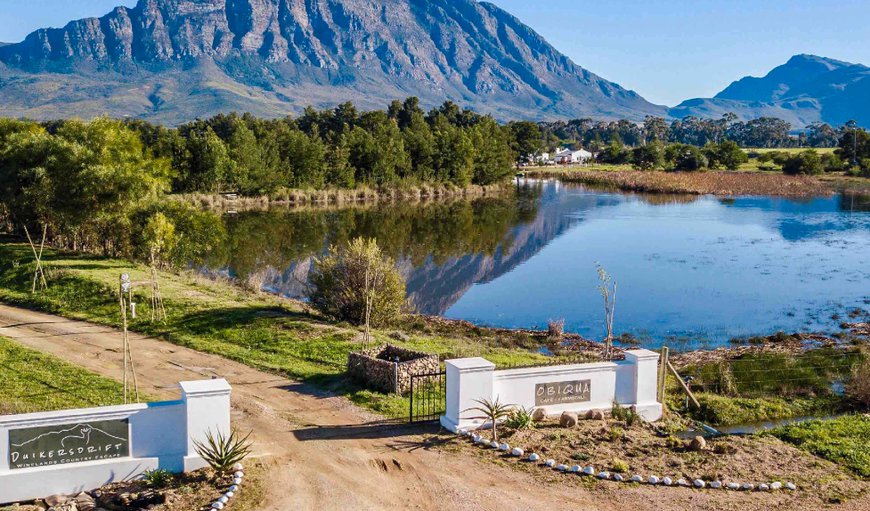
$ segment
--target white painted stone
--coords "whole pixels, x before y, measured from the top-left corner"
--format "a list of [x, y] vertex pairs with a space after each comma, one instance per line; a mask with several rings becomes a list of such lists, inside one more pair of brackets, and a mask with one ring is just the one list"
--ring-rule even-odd
[[544, 463], [546, 466], [551, 468], [555, 467], [556, 463], [555, 460], [551, 459], [549, 459], [544, 462]]
[[723, 483], [720, 481], [713, 481], [709, 483], [710, 488], [715, 489], [720, 489], [723, 487]]
[[242, 478], [244, 477], [244, 473], [240, 471], [238, 471], [234, 473], [234, 477], [237, 478]]
[[759, 483], [758, 490], [761, 491], [768, 491], [770, 490], [770, 486], [769, 485], [765, 483], [761, 483], [760, 485]]
[[494, 449], [498, 449], [500, 446], [500, 445], [498, 442], [494, 441], [491, 442], [490, 442], [489, 446]]
[[693, 485], [697, 488], [701, 489], [705, 487], [707, 485], [706, 484], [703, 480], [699, 479], [695, 479], [693, 482]]
[[563, 464], [560, 464], [556, 466], [555, 469], [561, 472], [565, 472], [567, 471], [569, 467], [567, 465]]
[[783, 486], [781, 482], [780, 482], [777, 481], [770, 484], [770, 489], [773, 490], [780, 490], [782, 487]]
[[669, 477], [664, 477], [662, 480], [662, 484], [664, 484], [666, 486], [672, 486], [673, 482], [673, 480]]
[[517, 448], [513, 448], [511, 452], [512, 456], [519, 457], [523, 456], [524, 452], [524, 450], [520, 448], [516, 447]]
[[233, 465], [233, 470], [238, 471], [242, 471], [244, 467], [243, 466], [241, 463], [237, 463]]
[[239, 486], [237, 485], [241, 485], [242, 481], [242, 479], [240, 478], [236, 478], [234, 479], [233, 480], [233, 484]]
[[476, 443], [480, 441], [481, 437], [480, 435], [475, 433], [471, 437], [472, 441]]
[[610, 478], [610, 476], [609, 472], [605, 471], [598, 473], [597, 477], [600, 479], [605, 480]]
[[652, 475], [651, 477], [650, 475], [647, 481], [647, 482], [652, 485], [656, 485], [659, 484], [660, 480], [657, 476]]
[[225, 507], [223, 503], [219, 502], [214, 502], [211, 507], [214, 509], [221, 510]]
[[623, 476], [622, 475], [618, 473], [613, 475], [613, 480], [617, 482], [622, 482], [625, 480]]
[[235, 495], [234, 491], [228, 491], [223, 495], [230, 499], [232, 499]]
[[574, 464], [570, 469], [570, 472], [575, 473], [579, 473], [582, 471], [582, 467], [579, 465]]
[[633, 475], [630, 480], [632, 482], [641, 482], [644, 480], [642, 476], [638, 475]]
[[725, 486], [730, 490], [739, 490], [741, 487], [742, 486], [738, 483], [734, 482], [730, 482]]
[[238, 485], [234, 485], [236, 484], [232, 485], [227, 489], [231, 492], [236, 492], [238, 489]]
[[229, 500], [229, 498], [224, 495], [217, 500], [225, 505]]
[[795, 484], [791, 482], [787, 482], [786, 484], [785, 482], [785, 488], [791, 491], [793, 491], [797, 489], [796, 485]]
[[540, 460], [540, 456], [536, 453], [531, 453], [533, 454], [530, 454], [528, 459], [532, 462], [536, 462]]
[[590, 466], [588, 466], [583, 469], [583, 474], [588, 475], [590, 476], [595, 474], [595, 470], [594, 467]]
[[751, 483], [744, 483], [741, 487], [742, 490], [746, 491], [750, 491], [755, 489], [755, 485]]
[[505, 443], [503, 443], [499, 446], [499, 450], [507, 452], [508, 450], [509, 452], [511, 448], [509, 444]]

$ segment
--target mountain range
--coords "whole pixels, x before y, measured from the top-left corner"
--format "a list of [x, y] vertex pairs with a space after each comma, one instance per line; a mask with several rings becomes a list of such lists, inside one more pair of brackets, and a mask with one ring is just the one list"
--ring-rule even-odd
[[140, 0], [134, 8], [118, 7], [102, 17], [73, 21], [62, 28], [38, 29], [16, 44], [0, 44], [0, 115], [41, 119], [96, 116], [133, 117], [172, 125], [222, 112], [242, 111], [269, 118], [298, 113], [308, 105], [326, 109], [348, 100], [363, 109], [384, 108], [390, 101], [416, 95], [428, 107], [450, 100], [502, 119], [548, 120], [584, 117], [641, 121], [645, 116], [680, 117], [691, 115], [719, 117], [728, 110], [745, 119], [766, 115], [784, 118], [798, 128], [818, 120], [839, 124], [853, 118], [870, 126], [870, 89], [870, 67], [801, 54], [763, 78], [742, 78], [713, 98], [689, 100], [672, 109], [651, 103], [644, 98], [579, 66], [514, 16], [492, 4], [473, 0]]

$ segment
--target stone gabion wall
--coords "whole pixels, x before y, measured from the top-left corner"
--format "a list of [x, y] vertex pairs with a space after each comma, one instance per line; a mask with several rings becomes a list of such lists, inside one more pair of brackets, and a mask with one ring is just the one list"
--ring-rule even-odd
[[351, 377], [362, 383], [368, 388], [387, 393], [396, 393], [403, 394], [410, 391], [411, 376], [438, 372], [440, 368], [438, 356], [406, 349], [391, 345], [384, 345], [378, 347], [350, 354], [348, 360], [348, 372]]

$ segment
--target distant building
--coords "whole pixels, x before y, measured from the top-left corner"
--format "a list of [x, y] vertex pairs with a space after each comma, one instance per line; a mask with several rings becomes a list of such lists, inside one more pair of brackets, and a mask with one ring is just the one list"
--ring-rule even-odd
[[575, 150], [565, 148], [558, 151], [554, 154], [553, 159], [556, 164], [572, 164], [579, 163], [581, 164], [586, 163], [593, 158], [593, 154], [583, 149]]

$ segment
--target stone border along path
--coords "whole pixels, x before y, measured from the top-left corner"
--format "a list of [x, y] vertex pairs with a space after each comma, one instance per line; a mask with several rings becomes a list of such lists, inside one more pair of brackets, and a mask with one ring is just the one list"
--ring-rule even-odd
[[[606, 471], [598, 472], [591, 466], [582, 467], [578, 465], [557, 464], [554, 459], [547, 459], [540, 465], [561, 472], [596, 477], [597, 479], [618, 482], [658, 485], [670, 487], [683, 487], [701, 489], [720, 489], [764, 492], [785, 489], [791, 491], [797, 490], [797, 486], [791, 482], [782, 483], [778, 481], [760, 484], [714, 481], [708, 482], [701, 479], [695, 479], [690, 482], [682, 478], [675, 480], [669, 477], [658, 478], [658, 476], [652, 475], [645, 479], [639, 475], [633, 475], [630, 479], [618, 474], [611, 474]], [[522, 460], [534, 463], [540, 462], [541, 458], [537, 453], [532, 453], [524, 458], [525, 453], [523, 449], [517, 447], [511, 448], [510, 444], [486, 440], [483, 436], [463, 429], [457, 436], [470, 438], [472, 443], [495, 449]]]
[[233, 483], [221, 497], [211, 504], [211, 509], [222, 510], [229, 504], [229, 502], [235, 495], [243, 481], [244, 474], [243, 469], [243, 465], [240, 463], [236, 463], [233, 467], [234, 471], [235, 469]]

